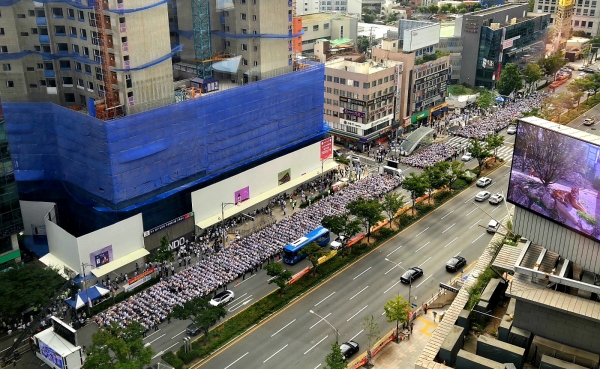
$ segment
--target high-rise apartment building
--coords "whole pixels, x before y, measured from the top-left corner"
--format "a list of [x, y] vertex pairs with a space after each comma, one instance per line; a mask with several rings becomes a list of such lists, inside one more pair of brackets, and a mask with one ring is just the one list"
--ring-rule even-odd
[[[362, 5], [364, 4], [365, 0], [320, 0], [320, 12], [340, 12], [352, 14], [361, 14]], [[375, 0], [380, 8], [381, 0]]]
[[[571, 26], [574, 31], [582, 31], [586, 33], [591, 37], [594, 37], [600, 34], [600, 9], [598, 9], [599, 0], [573, 0], [569, 6], [573, 7], [571, 21]], [[561, 0], [535, 0], [534, 9], [537, 12], [550, 13], [553, 25], [556, 21], [557, 15], [558, 14]]]

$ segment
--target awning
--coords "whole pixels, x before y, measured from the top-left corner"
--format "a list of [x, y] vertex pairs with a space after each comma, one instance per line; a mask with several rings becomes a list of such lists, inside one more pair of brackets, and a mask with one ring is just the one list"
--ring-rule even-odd
[[420, 119], [427, 118], [429, 115], [429, 110], [424, 110], [424, 111], [414, 114], [411, 118], [411, 122], [414, 123], [418, 121]]
[[437, 110], [433, 112], [432, 115], [433, 116], [435, 117], [441, 114], [442, 112], [441, 110]]
[[65, 302], [73, 308], [78, 309], [86, 305], [88, 300], [94, 301], [107, 294], [110, 292], [108, 289], [100, 285], [96, 285], [89, 288], [78, 293], [75, 297], [75, 299], [66, 299]]
[[91, 270], [92, 274], [93, 274], [97, 277], [101, 277], [128, 264], [140, 259], [149, 254], [149, 251], [143, 248], [142, 248], [126, 255], [106, 264]]
[[[76, 272], [65, 263], [57, 257], [50, 253], [48, 253], [38, 260], [48, 266], [55, 268], [61, 276], [62, 276], [66, 279], [71, 279], [73, 276], [79, 274]], [[74, 275], [70, 276], [65, 271], [65, 267], [67, 271], [71, 271]]]
[[0, 256], [0, 264], [2, 264], [11, 260], [13, 260], [19, 257], [20, 257], [20, 250], [18, 249], [10, 252], [3, 254], [5, 255]]

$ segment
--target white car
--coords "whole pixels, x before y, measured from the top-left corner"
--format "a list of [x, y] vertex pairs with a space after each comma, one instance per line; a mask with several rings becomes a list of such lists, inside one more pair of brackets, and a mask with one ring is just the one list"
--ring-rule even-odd
[[512, 135], [512, 134], [516, 134], [517, 130], [517, 127], [514, 125], [510, 125], [507, 129], [507, 134]]
[[500, 204], [503, 200], [504, 202], [504, 197], [502, 194], [498, 193], [490, 197], [489, 202], [491, 204], [495, 205]]
[[583, 125], [588, 126], [590, 126], [594, 124], [595, 122], [594, 118], [588, 118], [584, 119]]
[[230, 290], [226, 290], [214, 296], [209, 302], [210, 305], [215, 306], [222, 306], [232, 301], [234, 301], [233, 300], [235, 296], [234, 292]]
[[481, 191], [474, 197], [475, 201], [481, 202], [489, 198], [491, 194], [489, 191]]
[[461, 158], [461, 160], [467, 162], [471, 160], [472, 158], [472, 157], [471, 153], [468, 153], [468, 152], [464, 154]]
[[476, 185], [479, 187], [486, 187], [492, 183], [492, 179], [487, 177], [482, 177], [477, 180]]
[[333, 250], [338, 250], [342, 248], [344, 236], [340, 236], [330, 243], [330, 248]]

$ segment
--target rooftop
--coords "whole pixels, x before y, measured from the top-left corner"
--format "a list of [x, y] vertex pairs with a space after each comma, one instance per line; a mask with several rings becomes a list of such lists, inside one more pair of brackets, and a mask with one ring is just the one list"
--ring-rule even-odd
[[509, 9], [513, 9], [521, 7], [525, 6], [524, 7], [524, 9], [527, 9], [527, 3], [515, 3], [511, 4], [506, 4], [490, 8], [477, 11], [464, 15], [477, 16], [483, 16], [496, 13], [502, 11]]
[[354, 18], [346, 14], [340, 13], [335, 14], [327, 13], [313, 13], [315, 14], [304, 15], [301, 17], [303, 23], [311, 23], [330, 20], [331, 19], [343, 19]]
[[325, 63], [325, 67], [331, 69], [345, 70], [351, 72], [351, 73], [368, 74], [374, 73], [395, 67], [396, 65], [401, 64], [401, 62], [388, 60], [384, 61], [381, 63], [377, 63], [371, 60], [364, 62], [358, 62], [347, 60], [343, 57], [339, 57], [328, 61]]
[[445, 22], [441, 23], [440, 33], [440, 37], [448, 38], [450, 37], [454, 37], [455, 26], [456, 22], [452, 21], [453, 22]]

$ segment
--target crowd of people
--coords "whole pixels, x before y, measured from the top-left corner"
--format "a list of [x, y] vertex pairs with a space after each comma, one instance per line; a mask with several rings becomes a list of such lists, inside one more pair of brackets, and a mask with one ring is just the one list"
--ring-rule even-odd
[[284, 247], [289, 243], [320, 226], [321, 221], [325, 215], [338, 215], [345, 212], [346, 204], [359, 198], [377, 198], [391, 191], [400, 185], [400, 179], [396, 177], [374, 175], [365, 177], [328, 196], [306, 208], [298, 211], [276, 223], [245, 238], [240, 237], [235, 239], [227, 246], [217, 251], [213, 248], [207, 247], [209, 236], [190, 246], [190, 254], [195, 254], [197, 261], [188, 262], [188, 267], [178, 272], [172, 272], [170, 278], [161, 278], [159, 283], [95, 316], [94, 320], [100, 327], [109, 325], [114, 322], [124, 327], [132, 321], [140, 322], [148, 331], [163, 321], [176, 305], [182, 305], [195, 298], [209, 296], [237, 278], [245, 278], [246, 273], [254, 273], [260, 269], [265, 262], [269, 262], [280, 256]]
[[405, 157], [400, 157], [400, 161], [404, 164], [422, 169], [426, 167], [431, 166], [440, 161], [444, 161], [449, 159], [456, 154], [457, 150], [452, 145], [441, 142], [439, 143], [435, 143], [425, 147], [409, 156]]

